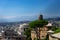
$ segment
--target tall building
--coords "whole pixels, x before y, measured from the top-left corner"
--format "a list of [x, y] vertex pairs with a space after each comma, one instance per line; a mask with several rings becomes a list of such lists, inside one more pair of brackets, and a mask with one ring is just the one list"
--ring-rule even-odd
[[39, 18], [39, 20], [43, 20], [43, 15], [40, 15]]

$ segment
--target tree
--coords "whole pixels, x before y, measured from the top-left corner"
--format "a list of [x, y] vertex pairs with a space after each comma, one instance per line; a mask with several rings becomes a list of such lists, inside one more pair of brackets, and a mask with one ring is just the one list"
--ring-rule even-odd
[[[34, 28], [34, 29], [39, 28], [39, 40], [40, 40], [40, 28], [41, 28], [49, 22], [45, 20], [35, 20], [35, 21], [30, 22], [29, 26], [30, 26], [30, 28]], [[36, 30], [35, 31], [36, 31]], [[37, 32], [36, 32], [37, 33]], [[38, 35], [38, 34], [37, 35]], [[38, 37], [38, 36], [37, 37]]]
[[56, 26], [52, 26], [51, 30], [54, 31], [56, 31], [58, 28]]
[[30, 28], [42, 27], [48, 23], [46, 20], [36, 20], [29, 23]]
[[49, 40], [49, 34], [47, 34], [45, 40]]
[[54, 33], [59, 33], [60, 32], [60, 28], [59, 28], [55, 30]]
[[30, 28], [26, 30], [24, 34], [27, 35], [27, 40], [31, 40], [31, 30], [33, 29]]

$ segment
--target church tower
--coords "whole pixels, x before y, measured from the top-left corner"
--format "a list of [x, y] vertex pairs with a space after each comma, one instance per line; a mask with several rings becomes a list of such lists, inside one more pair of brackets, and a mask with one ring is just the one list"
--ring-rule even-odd
[[43, 20], [43, 15], [39, 15], [39, 19], [38, 17], [39, 20]]

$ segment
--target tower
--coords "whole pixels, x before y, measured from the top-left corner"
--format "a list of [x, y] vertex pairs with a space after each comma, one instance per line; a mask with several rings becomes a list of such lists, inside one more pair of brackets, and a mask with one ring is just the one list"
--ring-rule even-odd
[[43, 15], [39, 15], [39, 20], [43, 20]]

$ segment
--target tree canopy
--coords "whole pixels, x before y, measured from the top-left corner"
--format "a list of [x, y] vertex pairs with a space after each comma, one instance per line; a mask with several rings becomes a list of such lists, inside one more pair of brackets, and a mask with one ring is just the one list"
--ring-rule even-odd
[[27, 40], [31, 40], [31, 30], [33, 29], [30, 28], [26, 30], [24, 34], [27, 35]]
[[59, 33], [60, 32], [60, 28], [57, 29], [57, 31], [56, 29], [54, 33]]
[[48, 21], [44, 20], [36, 20], [31, 22], [30, 23], [29, 25], [31, 28], [42, 27], [48, 23]]
[[27, 40], [31, 40], [31, 31], [33, 28], [37, 28], [38, 26], [38, 28], [42, 27], [47, 24], [48, 24], [48, 21], [44, 20], [36, 20], [31, 22], [30, 21], [29, 26], [30, 28], [25, 31], [25, 35], [27, 35]]

